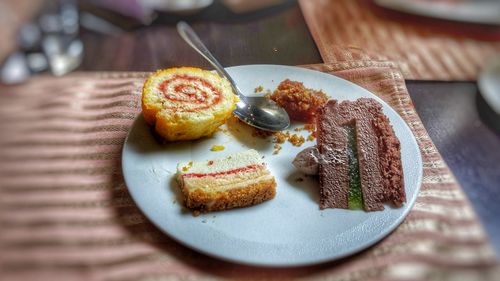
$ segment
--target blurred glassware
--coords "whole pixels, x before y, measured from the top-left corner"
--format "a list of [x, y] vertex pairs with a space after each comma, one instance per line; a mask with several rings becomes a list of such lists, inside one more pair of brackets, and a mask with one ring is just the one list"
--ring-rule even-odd
[[35, 21], [26, 24], [20, 28], [16, 39], [19, 50], [12, 53], [4, 62], [0, 68], [0, 82], [7, 84], [21, 83], [28, 79], [31, 75], [45, 71], [50, 70], [52, 74], [58, 76], [66, 74], [74, 70], [81, 64], [84, 54], [82, 41], [78, 38], [79, 28], [79, 14], [77, 5], [75, 0], [56, 0], [54, 1], [48, 1]]
[[47, 70], [49, 66], [48, 67], [48, 62], [46, 57], [43, 53], [39, 52], [37, 53], [31, 53], [26, 56], [29, 69], [32, 71], [30, 72], [37, 73], [42, 72]]
[[31, 76], [31, 72], [28, 65], [27, 61], [26, 56], [23, 52], [18, 51], [8, 56], [0, 68], [0, 81], [5, 84], [15, 84], [23, 82]]
[[17, 39], [18, 47], [25, 51], [35, 50], [39, 48], [42, 36], [41, 30], [40, 30], [39, 26], [33, 23], [30, 23], [23, 25], [20, 29], [17, 35]]
[[78, 39], [70, 39], [66, 37], [58, 35], [50, 35], [45, 37], [42, 44], [44, 52], [48, 60], [48, 64], [52, 73], [57, 76], [64, 75], [74, 70], [80, 65], [83, 58], [83, 43]]
[[61, 22], [62, 30], [63, 33], [69, 35], [77, 35], [79, 31], [79, 16], [77, 4], [74, 0], [66, 0], [61, 2], [60, 7], [59, 17]]
[[62, 26], [59, 15], [55, 13], [47, 13], [41, 15], [38, 20], [38, 24], [43, 33], [58, 33], [62, 32]]

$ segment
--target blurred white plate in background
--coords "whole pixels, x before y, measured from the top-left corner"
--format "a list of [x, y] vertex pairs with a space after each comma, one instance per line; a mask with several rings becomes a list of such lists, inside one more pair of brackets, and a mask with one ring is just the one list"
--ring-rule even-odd
[[490, 61], [482, 71], [478, 79], [478, 86], [480, 90], [480, 93], [488, 104], [496, 113], [496, 114], [500, 115], [500, 55]]
[[500, 1], [496, 0], [464, 0], [460, 1], [424, 0], [375, 0], [375, 3], [383, 7], [403, 12], [430, 17], [464, 22], [484, 24], [491, 24], [500, 25]]
[[140, 3], [146, 8], [158, 11], [176, 13], [180, 13], [185, 14], [194, 13], [200, 11], [200, 10], [209, 6], [213, 3], [213, 0], [140, 0]]

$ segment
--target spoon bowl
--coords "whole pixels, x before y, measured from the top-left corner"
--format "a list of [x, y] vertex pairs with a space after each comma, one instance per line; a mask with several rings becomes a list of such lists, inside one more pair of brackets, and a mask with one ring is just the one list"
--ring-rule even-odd
[[242, 121], [250, 125], [260, 129], [274, 132], [283, 130], [289, 127], [290, 121], [288, 114], [273, 101], [263, 97], [246, 97], [246, 102], [241, 102], [236, 103], [237, 109], [232, 112]]
[[177, 24], [177, 31], [184, 40], [213, 66], [219, 75], [226, 78], [230, 83], [235, 94], [239, 97], [240, 101], [237, 103], [236, 108], [233, 112], [240, 120], [252, 126], [260, 129], [274, 132], [284, 130], [290, 126], [290, 118], [285, 110], [270, 99], [263, 97], [256, 97], [244, 95], [239, 89], [234, 81], [224, 68], [215, 58], [206, 47], [191, 27], [185, 22], [182, 21]]

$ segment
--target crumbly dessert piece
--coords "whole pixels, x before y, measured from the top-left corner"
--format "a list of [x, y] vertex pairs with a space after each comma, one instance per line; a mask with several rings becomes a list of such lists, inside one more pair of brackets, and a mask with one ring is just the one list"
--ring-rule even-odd
[[224, 158], [198, 162], [180, 163], [177, 167], [177, 179], [184, 197], [186, 207], [195, 210], [205, 212], [223, 210], [254, 205], [274, 198], [276, 191], [276, 183], [274, 178], [267, 169], [265, 164], [257, 151], [252, 149], [247, 151], [234, 154]]
[[156, 133], [168, 141], [187, 140], [192, 140], [211, 135], [221, 125], [230, 117], [237, 100], [227, 79], [223, 78], [212, 72], [196, 68], [185, 67], [160, 70], [149, 76], [144, 85], [142, 92], [142, 112], [147, 123], [154, 126]]
[[303, 83], [286, 79], [280, 83], [278, 87], [269, 97], [271, 99], [286, 110], [291, 119], [303, 122], [314, 122], [317, 109], [328, 101], [326, 94], [321, 91], [306, 88]]
[[388, 201], [400, 207], [406, 200], [400, 151], [400, 144], [387, 118], [383, 113], [380, 104], [373, 99], [361, 98], [355, 101], [348, 101], [338, 102], [332, 99], [318, 111], [317, 122], [317, 147], [322, 159], [319, 165], [320, 195], [320, 208], [349, 208], [355, 205], [363, 206], [366, 211], [384, 210], [383, 202]]
[[304, 137], [301, 136], [296, 134], [292, 134], [288, 139], [289, 142], [294, 146], [301, 146], [305, 141]]

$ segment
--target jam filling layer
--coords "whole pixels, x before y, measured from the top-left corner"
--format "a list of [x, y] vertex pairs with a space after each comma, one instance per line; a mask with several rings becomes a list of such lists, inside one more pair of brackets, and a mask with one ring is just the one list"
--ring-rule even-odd
[[194, 178], [207, 177], [215, 177], [219, 176], [230, 175], [242, 172], [244, 172], [252, 170], [263, 167], [263, 165], [259, 164], [254, 164], [247, 166], [238, 168], [231, 170], [212, 173], [191, 173], [183, 174], [182, 177], [185, 178], [191, 178], [196, 177]]

